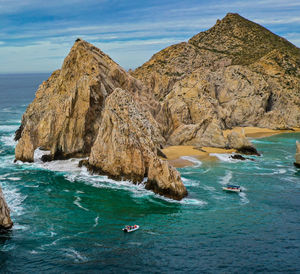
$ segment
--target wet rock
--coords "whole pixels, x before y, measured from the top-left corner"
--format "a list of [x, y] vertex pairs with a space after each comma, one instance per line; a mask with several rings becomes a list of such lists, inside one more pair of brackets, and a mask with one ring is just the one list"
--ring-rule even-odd
[[254, 159], [248, 158], [243, 156], [239, 154], [233, 154], [235, 155], [231, 155], [230, 158], [238, 160], [243, 160], [241, 161], [247, 160], [254, 161]]
[[252, 144], [245, 136], [246, 135], [233, 131], [227, 136], [229, 147], [236, 149], [238, 153], [249, 155], [255, 155], [259, 156], [260, 155]]

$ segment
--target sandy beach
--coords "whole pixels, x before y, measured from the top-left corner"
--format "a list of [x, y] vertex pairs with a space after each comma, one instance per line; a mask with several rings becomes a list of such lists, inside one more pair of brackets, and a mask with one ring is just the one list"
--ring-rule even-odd
[[[209, 155], [212, 153], [218, 153], [222, 154], [227, 153], [232, 153], [236, 151], [233, 149], [227, 149], [208, 147], [202, 147], [197, 149], [193, 146], [170, 146], [163, 149], [163, 153], [167, 156], [169, 163], [175, 167], [179, 168], [187, 166], [193, 166], [194, 163], [183, 157], [188, 156], [204, 161], [217, 161], [217, 157]], [[250, 127], [237, 127], [232, 129], [223, 131], [225, 138], [230, 132], [235, 131], [245, 135], [246, 137], [251, 138], [261, 138], [283, 133], [300, 132], [300, 128], [293, 128], [293, 130], [275, 130], [266, 128]]]

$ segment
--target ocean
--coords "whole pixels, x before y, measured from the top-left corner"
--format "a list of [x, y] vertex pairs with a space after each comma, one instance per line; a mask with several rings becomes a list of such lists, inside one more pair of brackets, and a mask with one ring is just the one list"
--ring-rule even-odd
[[[43, 163], [38, 160], [34, 163], [14, 163], [14, 132], [20, 124], [21, 117], [27, 106], [32, 100], [39, 84], [48, 78], [49, 74], [19, 74], [17, 75], [0, 75], [0, 184], [10, 208], [14, 226], [11, 232], [0, 235], [0, 273], [7, 273], [87, 273], [184, 273], [240, 273], [277, 272], [300, 273], [300, 171], [293, 166], [295, 150], [295, 141], [300, 139], [300, 133], [282, 134], [266, 138], [252, 140], [263, 156], [253, 157], [254, 161], [241, 161], [230, 159], [229, 155], [221, 154], [217, 155], [219, 161], [203, 162], [192, 158], [196, 166], [179, 169], [190, 196], [179, 202], [164, 198], [144, 189], [143, 185], [137, 186], [125, 181], [117, 182], [102, 176], [90, 175], [85, 168], [78, 168], [76, 159]], [[228, 183], [241, 185], [243, 192], [230, 194], [222, 191], [222, 186]], [[120, 229], [127, 224], [139, 224], [141, 229], [133, 233], [125, 233]]]

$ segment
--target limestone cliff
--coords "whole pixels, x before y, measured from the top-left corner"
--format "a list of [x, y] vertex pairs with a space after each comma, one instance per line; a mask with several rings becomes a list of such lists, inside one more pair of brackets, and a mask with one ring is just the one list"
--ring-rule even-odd
[[238, 126], [255, 126], [276, 129], [284, 129], [294, 127], [300, 127], [300, 49], [261, 26], [250, 21], [236, 14], [227, 14], [225, 18], [217, 21], [216, 25], [204, 32], [199, 33], [186, 42], [171, 46], [154, 55], [151, 59], [132, 73], [133, 76], [141, 80], [149, 87], [154, 90], [155, 95], [162, 105], [160, 114], [164, 136], [169, 144], [204, 145], [219, 147], [232, 147], [232, 141], [222, 135], [222, 130]]
[[98, 134], [91, 151], [89, 159], [89, 168], [96, 171], [101, 174], [109, 174], [111, 178], [120, 179], [128, 179], [136, 183], [141, 183], [147, 176], [146, 188], [151, 189], [155, 192], [171, 198], [180, 200], [188, 194], [181, 180], [179, 173], [165, 161], [159, 159], [157, 155], [159, 146], [162, 142], [162, 138], [157, 123], [151, 118], [151, 114], [142, 110], [135, 102], [129, 93], [120, 89], [116, 89], [107, 99], [102, 115], [102, 119]]
[[8, 229], [12, 227], [13, 226], [13, 222], [11, 220], [10, 215], [10, 211], [8, 207], [4, 198], [4, 196], [1, 187], [0, 188], [0, 230], [3, 229]]
[[295, 163], [294, 163], [296, 167], [300, 168], [300, 144], [297, 140], [296, 143], [296, 150], [295, 159]]

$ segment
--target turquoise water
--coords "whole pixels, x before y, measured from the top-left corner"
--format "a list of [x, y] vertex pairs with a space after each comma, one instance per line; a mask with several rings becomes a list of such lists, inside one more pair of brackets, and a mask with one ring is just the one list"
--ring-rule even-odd
[[[262, 155], [253, 161], [242, 162], [229, 159], [227, 155], [217, 155], [221, 159], [216, 162], [202, 162], [194, 160], [196, 166], [179, 169], [183, 180], [189, 192], [189, 197], [180, 202], [171, 201], [153, 194], [140, 186], [135, 186], [127, 182], [115, 182], [103, 176], [90, 176], [86, 170], [77, 168], [78, 160], [58, 161], [45, 164], [38, 161], [33, 164], [14, 163], [14, 148], [13, 133], [17, 129], [26, 106], [32, 99], [38, 84], [49, 76], [42, 74], [37, 75], [8, 75], [0, 76], [0, 183], [12, 212], [12, 217], [15, 224], [11, 233], [0, 236], [0, 272], [109, 272], [128, 273], [133, 271], [140, 272], [151, 272], [174, 273], [178, 272], [209, 273], [300, 272], [299, 256], [300, 252], [300, 173], [293, 165], [293, 158], [295, 151], [295, 140], [300, 138], [300, 134], [283, 134], [253, 141]], [[229, 194], [222, 191], [221, 186], [228, 183], [240, 184], [244, 191], [240, 194]], [[134, 233], [124, 234], [120, 229], [127, 224], [138, 224], [142, 227]]]

